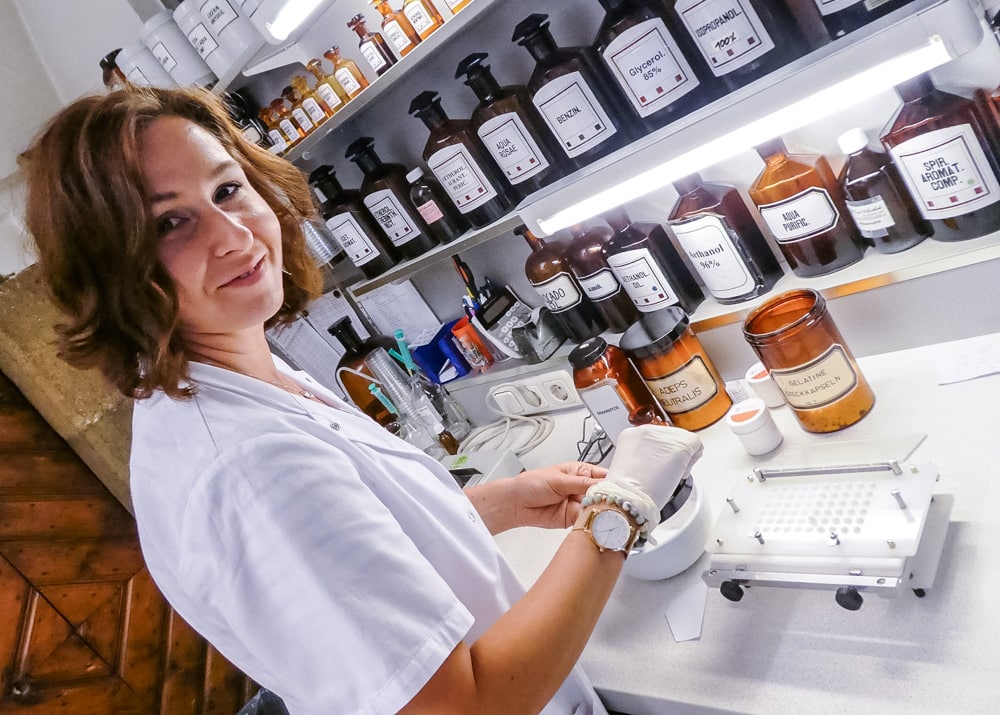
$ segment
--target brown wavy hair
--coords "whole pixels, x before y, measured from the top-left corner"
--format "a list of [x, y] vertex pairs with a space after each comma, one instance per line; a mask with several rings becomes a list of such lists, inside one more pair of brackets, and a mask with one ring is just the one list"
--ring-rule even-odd
[[27, 225], [37, 245], [41, 272], [55, 301], [67, 319], [56, 326], [60, 358], [81, 369], [96, 368], [127, 397], [144, 399], [160, 388], [172, 397], [190, 397], [188, 361], [178, 329], [178, 298], [173, 282], [157, 257], [157, 235], [140, 163], [142, 129], [159, 117], [174, 116], [187, 119], [213, 134], [243, 169], [250, 183], [277, 215], [282, 233], [284, 302], [265, 327], [291, 322], [319, 292], [322, 279], [307, 250], [300, 223], [316, 213], [307, 182], [298, 168], [245, 139], [229, 117], [222, 100], [203, 90], [132, 87], [108, 94], [81, 98], [56, 115], [19, 159], [27, 180]]

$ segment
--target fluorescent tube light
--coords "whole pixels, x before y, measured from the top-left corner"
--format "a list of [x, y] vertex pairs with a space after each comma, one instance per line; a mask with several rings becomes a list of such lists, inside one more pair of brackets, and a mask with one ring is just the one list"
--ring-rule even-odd
[[940, 36], [933, 35], [927, 44], [878, 64], [748, 123], [651, 168], [597, 192], [553, 213], [549, 218], [537, 218], [538, 225], [544, 235], [549, 235], [660, 188], [709, 166], [714, 165], [768, 140], [862, 102], [915, 76], [946, 63], [952, 59]]
[[265, 23], [267, 30], [275, 40], [280, 42], [286, 40], [310, 15], [325, 0], [285, 0], [284, 4], [274, 13], [274, 20]]

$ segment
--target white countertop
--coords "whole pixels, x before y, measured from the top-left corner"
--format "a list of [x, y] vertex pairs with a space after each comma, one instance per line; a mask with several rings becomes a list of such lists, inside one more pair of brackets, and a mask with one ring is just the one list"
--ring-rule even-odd
[[[954, 494], [955, 502], [936, 582], [923, 600], [904, 589], [896, 599], [867, 595], [860, 611], [848, 612], [835, 604], [832, 591], [754, 587], [737, 604], [726, 600], [715, 588], [708, 591], [701, 639], [675, 643], [663, 613], [669, 602], [701, 578], [708, 556], [672, 580], [648, 582], [622, 576], [581, 660], [608, 707], [637, 715], [672, 713], [775, 713], [779, 712], [1000, 713], [996, 684], [1000, 671], [1000, 436], [996, 407], [1000, 402], [1000, 374], [939, 386], [939, 367], [971, 352], [1000, 353], [1000, 333], [996, 334], [865, 358], [858, 362], [877, 396], [873, 412], [852, 428], [828, 436], [802, 432], [787, 406], [772, 412], [786, 437], [778, 455], [811, 445], [919, 433], [928, 435], [910, 461], [931, 461], [941, 474], [936, 492]], [[707, 447], [694, 472], [694, 478], [709, 500], [713, 521], [735, 483], [761, 462], [747, 455], [722, 421], [699, 433]], [[536, 580], [565, 534], [561, 531], [521, 529], [499, 535], [498, 541], [526, 585]], [[575, 411], [557, 417], [557, 429], [544, 446], [521, 458], [528, 467], [574, 458], [583, 412]]]

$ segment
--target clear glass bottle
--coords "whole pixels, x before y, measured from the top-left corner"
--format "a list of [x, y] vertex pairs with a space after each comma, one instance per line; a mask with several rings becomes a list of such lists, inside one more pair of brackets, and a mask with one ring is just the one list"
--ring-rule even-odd
[[339, 46], [333, 46], [324, 53], [324, 57], [333, 65], [333, 77], [346, 94], [348, 100], [355, 98], [369, 85], [368, 80], [354, 61], [342, 57]]
[[366, 20], [363, 14], [357, 14], [348, 23], [348, 28], [355, 32], [359, 38], [359, 48], [363, 56], [377, 76], [381, 76], [386, 72], [398, 61], [390, 49], [385, 39], [381, 33], [369, 31], [366, 25]]
[[373, 137], [360, 137], [347, 147], [345, 156], [356, 164], [365, 175], [360, 190], [364, 204], [390, 241], [404, 258], [414, 258], [433, 248], [436, 243], [426, 222], [413, 207], [409, 197], [409, 185], [405, 178], [406, 170], [402, 164], [382, 162], [375, 151]]
[[404, 0], [402, 11], [422, 40], [426, 39], [444, 24], [443, 18], [431, 0]]
[[820, 155], [802, 154], [790, 155], [782, 140], [778, 138], [757, 146], [757, 152], [765, 162], [765, 168], [749, 188], [749, 194], [775, 238], [785, 258], [795, 275], [808, 277], [827, 274], [857, 262], [864, 256], [864, 244], [853, 223], [848, 218], [848, 210], [839, 185], [826, 158]]
[[471, 121], [482, 143], [516, 193], [522, 197], [530, 194], [565, 174], [564, 155], [545, 126], [526, 89], [521, 86], [500, 86], [486, 63], [488, 55], [481, 52], [468, 55], [460, 62], [456, 71], [456, 79], [464, 77], [464, 83], [471, 88], [480, 101], [471, 116]]
[[839, 147], [848, 156], [837, 180], [845, 194], [847, 206], [860, 233], [881, 253], [896, 253], [915, 246], [934, 233], [930, 223], [924, 220], [905, 187], [897, 169], [885, 152], [873, 150], [868, 144], [868, 137], [864, 129], [856, 128], [845, 133], [838, 138]]
[[603, 217], [615, 232], [605, 250], [605, 259], [640, 313], [650, 313], [672, 305], [677, 305], [690, 314], [704, 301], [704, 294], [660, 224], [649, 222], [632, 222], [625, 208], [620, 207], [604, 213]]
[[307, 63], [306, 68], [313, 76], [316, 82], [314, 90], [315, 96], [325, 107], [331, 116], [343, 108], [349, 100], [345, 91], [333, 75], [327, 75], [324, 70], [320, 59], [314, 58]]
[[523, 237], [532, 251], [525, 263], [525, 274], [531, 284], [540, 295], [549, 309], [571, 339], [577, 342], [582, 342], [599, 334], [608, 328], [604, 319], [587, 297], [569, 267], [563, 247], [555, 243], [548, 243], [537, 237], [522, 224], [514, 229], [514, 233]]
[[812, 289], [799, 289], [777, 295], [751, 311], [744, 323], [743, 330], [745, 338], [785, 397], [803, 429], [821, 433], [837, 431], [854, 424], [868, 414], [874, 405], [875, 397], [827, 309], [826, 302], [818, 292]]
[[419, 35], [403, 12], [393, 10], [388, 0], [370, 0], [371, 3], [382, 16], [381, 28], [384, 34], [400, 58], [404, 57], [420, 43], [421, 39]]
[[395, 248], [386, 238], [365, 208], [359, 192], [345, 190], [337, 179], [333, 166], [323, 165], [310, 173], [309, 180], [316, 189], [321, 200], [321, 214], [328, 229], [344, 250], [349, 258], [362, 272], [366, 278], [372, 278], [383, 273], [398, 262], [399, 255]]
[[410, 186], [410, 200], [427, 224], [432, 235], [439, 243], [444, 244], [453, 241], [469, 230], [470, 225], [447, 196], [437, 180], [424, 174], [423, 169], [417, 167], [406, 174], [406, 179]]
[[509, 183], [501, 176], [497, 167], [485, 154], [469, 120], [450, 119], [441, 106], [437, 92], [425, 91], [415, 97], [409, 106], [409, 113], [423, 121], [430, 133], [423, 150], [423, 158], [457, 208], [474, 227], [483, 227], [505, 216], [516, 200]]
[[567, 163], [575, 170], [626, 145], [634, 136], [630, 111], [623, 106], [625, 100], [591, 47], [558, 47], [551, 34], [547, 14], [534, 13], [523, 20], [516, 27], [511, 40], [527, 49], [536, 63], [526, 87], [532, 101], [565, 154]]
[[732, 304], [755, 298], [771, 290], [783, 272], [768, 244], [735, 187], [704, 181], [697, 173], [674, 182], [679, 197], [671, 211], [668, 222], [707, 290], [721, 304]]
[[614, 233], [610, 228], [599, 226], [587, 228], [580, 225], [572, 227], [573, 238], [565, 252], [567, 263], [585, 293], [606, 322], [608, 331], [620, 334], [639, 319], [639, 313], [631, 299], [625, 291], [607, 262], [605, 253]]
[[903, 102], [891, 119], [881, 141], [893, 158], [907, 187], [922, 215], [932, 223], [935, 240], [954, 241], [975, 238], [997, 230], [1000, 225], [1000, 160], [995, 154], [975, 104], [970, 100], [935, 88], [928, 74], [924, 74], [898, 85], [896, 90]]
[[650, 424], [671, 425], [670, 421], [659, 402], [654, 398], [644, 380], [629, 362], [624, 352], [598, 336], [576, 346], [569, 354], [568, 360], [573, 369], [574, 384], [583, 402], [614, 443], [623, 430], [631, 426]]

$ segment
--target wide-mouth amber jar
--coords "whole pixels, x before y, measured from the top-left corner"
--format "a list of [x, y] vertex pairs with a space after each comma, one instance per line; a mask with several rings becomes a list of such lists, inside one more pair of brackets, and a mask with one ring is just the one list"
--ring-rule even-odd
[[645, 314], [621, 336], [619, 343], [675, 426], [693, 431], [707, 427], [723, 417], [731, 406], [732, 402], [716, 369], [689, 325], [689, 319], [681, 308], [673, 306], [654, 312]]
[[805, 430], [820, 433], [837, 431], [853, 425], [869, 413], [874, 404], [874, 394], [835, 324], [822, 295], [812, 289], [799, 289], [780, 294], [754, 309], [745, 320], [743, 330], [745, 338], [767, 369]]

